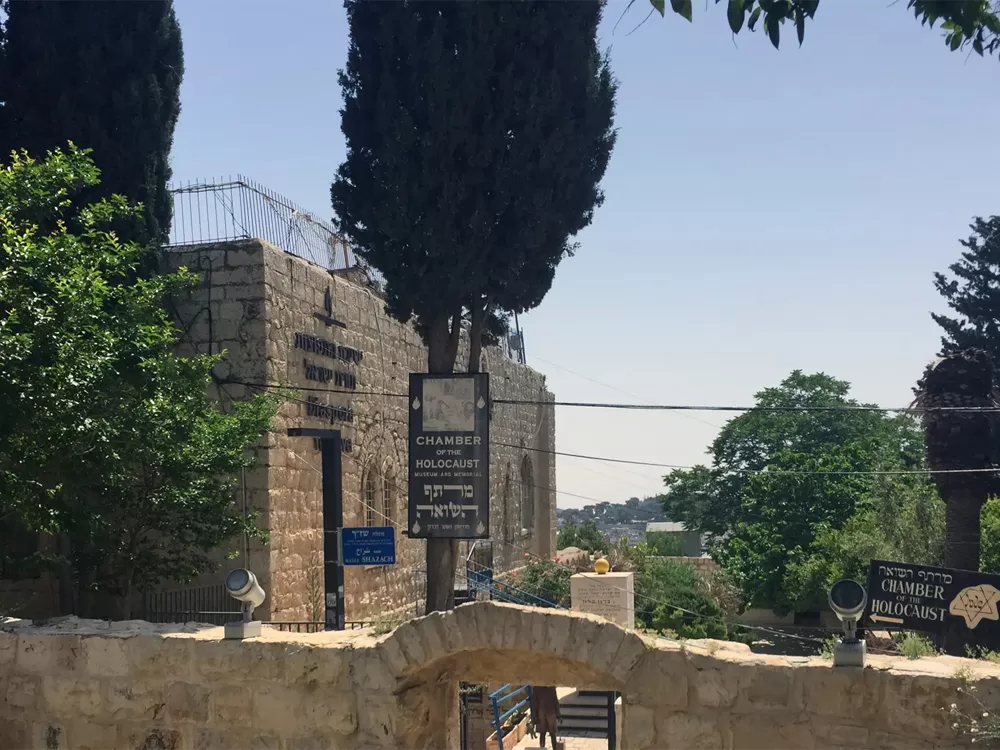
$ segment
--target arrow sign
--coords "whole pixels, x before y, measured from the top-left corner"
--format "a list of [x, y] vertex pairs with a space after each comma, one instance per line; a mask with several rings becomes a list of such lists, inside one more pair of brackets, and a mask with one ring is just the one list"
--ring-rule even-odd
[[1000, 576], [970, 571], [880, 560], [871, 560], [868, 581], [868, 603], [865, 614], [867, 623], [889, 623], [902, 628], [932, 633], [942, 636], [946, 633], [960, 634], [962, 642], [995, 648], [1000, 644]]
[[897, 618], [879, 615], [872, 615], [870, 619], [876, 622], [885, 622], [897, 624], [902, 625], [905, 621], [901, 618]]

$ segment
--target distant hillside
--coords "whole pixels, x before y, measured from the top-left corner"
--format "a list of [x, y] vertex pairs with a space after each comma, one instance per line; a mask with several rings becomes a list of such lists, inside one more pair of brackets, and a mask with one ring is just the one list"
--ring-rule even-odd
[[577, 524], [587, 521], [593, 521], [602, 531], [606, 528], [632, 524], [643, 524], [648, 522], [669, 520], [663, 512], [661, 501], [657, 496], [643, 499], [632, 498], [624, 503], [603, 502], [578, 508], [557, 509], [558, 525]]

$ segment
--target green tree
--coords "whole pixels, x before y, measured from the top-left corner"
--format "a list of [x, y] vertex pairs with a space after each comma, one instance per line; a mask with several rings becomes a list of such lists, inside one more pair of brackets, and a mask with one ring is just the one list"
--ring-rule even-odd
[[[412, 2], [378, 3], [346, 0], [350, 37], [347, 65], [339, 77], [344, 97], [341, 124], [348, 151], [330, 191], [338, 225], [364, 259], [385, 274], [388, 312], [401, 321], [413, 321], [428, 344], [428, 372], [445, 373], [454, 371], [464, 317], [471, 321], [469, 371], [477, 371], [484, 334], [505, 313], [522, 312], [537, 306], [550, 288], [557, 264], [575, 248], [570, 239], [589, 224], [603, 199], [600, 187], [615, 139], [613, 124], [615, 88], [607, 58], [598, 49], [596, 37], [603, 6], [601, 1], [488, 3]], [[454, 601], [455, 542], [448, 540], [427, 541], [427, 612], [450, 608]]]
[[777, 387], [756, 394], [756, 408], [728, 422], [710, 447], [712, 466], [672, 472], [666, 479], [664, 509], [668, 517], [685, 523], [688, 528], [710, 534], [713, 557], [729, 571], [750, 606], [764, 606], [785, 612], [794, 604], [785, 584], [785, 571], [790, 562], [809, 548], [819, 530], [838, 529], [869, 502], [874, 476], [850, 472], [921, 467], [921, 432], [909, 416], [889, 417], [877, 411], [849, 408], [863, 406], [849, 396], [849, 384], [824, 374], [807, 375], [796, 370]]
[[0, 412], [0, 524], [59, 536], [60, 546], [55, 559], [5, 560], [5, 565], [54, 564], [62, 576], [63, 612], [114, 614], [128, 616], [132, 593], [165, 580], [186, 581], [213, 567], [213, 550], [242, 535], [257, 533], [252, 517], [243, 517], [234, 503], [235, 475], [250, 463], [250, 449], [268, 427], [277, 401], [263, 397], [231, 405], [226, 413], [206, 396], [212, 368], [221, 357], [174, 357], [177, 332], [163, 308], [166, 296], [187, 288], [195, 279], [186, 271], [137, 281], [131, 276], [144, 251], [135, 243], [123, 243], [105, 228], [120, 218], [139, 214], [120, 198], [78, 209], [80, 192], [98, 186], [98, 173], [86, 153], [75, 148], [38, 162], [20, 156], [0, 172], [0, 302], [0, 397], [6, 405]]
[[989, 355], [994, 365], [995, 372], [1000, 372], [1000, 216], [993, 215], [986, 219], [977, 216], [970, 226], [971, 235], [959, 243], [965, 248], [958, 261], [949, 266], [950, 274], [934, 273], [934, 285], [956, 316], [932, 313], [932, 318], [943, 330], [941, 353], [945, 355], [956, 354], [968, 349], [981, 349]]
[[867, 578], [870, 560], [877, 559], [932, 565], [942, 565], [944, 552], [944, 506], [928, 478], [920, 476], [879, 476], [874, 479], [870, 493], [860, 505], [861, 509], [840, 528], [821, 526], [816, 531], [814, 540], [807, 550], [800, 550], [790, 558], [784, 586], [795, 611], [816, 611], [826, 608], [829, 588], [836, 581], [846, 577], [863, 583]]
[[[907, 7], [921, 23], [932, 27], [940, 21], [946, 33], [944, 41], [952, 51], [968, 46], [981, 56], [995, 53], [1000, 47], [1000, 20], [995, 0], [907, 0]], [[759, 23], [775, 48], [779, 47], [782, 26], [786, 21], [794, 25], [797, 39], [800, 46], [804, 40], [806, 21], [814, 18], [819, 6], [819, 0], [727, 0], [727, 18], [732, 33], [737, 34], [746, 26], [752, 32]], [[691, 22], [693, 15], [693, 0], [669, 0], [672, 10]], [[650, 0], [651, 5], [661, 16], [665, 14], [665, 0]]]
[[576, 547], [591, 553], [608, 551], [610, 545], [607, 539], [599, 530], [594, 521], [585, 521], [579, 524], [566, 524], [559, 531], [557, 539], [557, 549], [564, 549], [570, 547]]
[[117, 193], [144, 205], [142, 216], [118, 217], [118, 233], [140, 242], [165, 242], [169, 233], [172, 207], [167, 185], [171, 174], [169, 156], [180, 108], [179, 93], [183, 72], [181, 35], [171, 0], [145, 0], [141, 2], [50, 2], [46, 0], [19, 0], [9, 5], [5, 39], [0, 54], [0, 155], [1, 162], [14, 150], [26, 149], [33, 158], [43, 158], [48, 150], [64, 147], [68, 140], [91, 150], [102, 171], [101, 184], [90, 186], [80, 198], [85, 203]]
[[982, 537], [980, 570], [987, 573], [1000, 574], [1000, 498], [991, 498], [984, 506], [981, 513], [981, 529]]

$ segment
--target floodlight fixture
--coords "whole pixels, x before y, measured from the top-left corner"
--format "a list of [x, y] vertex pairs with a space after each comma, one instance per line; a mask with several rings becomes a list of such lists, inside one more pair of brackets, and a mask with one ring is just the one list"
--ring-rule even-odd
[[830, 590], [828, 599], [831, 608], [843, 625], [844, 635], [834, 647], [834, 666], [864, 666], [866, 651], [866, 644], [863, 638], [859, 639], [857, 635], [858, 621], [867, 606], [867, 592], [861, 584], [849, 579], [842, 579], [834, 583]]
[[262, 604], [266, 597], [265, 592], [252, 572], [243, 568], [232, 570], [226, 577], [225, 586], [227, 593], [242, 604], [242, 615], [241, 620], [225, 624], [225, 638], [241, 640], [248, 637], [260, 636], [262, 631], [262, 624], [258, 621], [252, 621], [252, 612]]

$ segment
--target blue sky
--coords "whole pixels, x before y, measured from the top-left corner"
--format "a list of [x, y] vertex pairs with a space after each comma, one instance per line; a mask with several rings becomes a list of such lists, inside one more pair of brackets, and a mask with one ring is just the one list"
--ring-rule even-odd
[[[892, 407], [910, 402], [912, 384], [937, 350], [939, 335], [927, 312], [942, 308], [931, 277], [956, 259], [971, 216], [1000, 213], [1000, 138], [1000, 62], [947, 51], [939, 32], [920, 27], [902, 3], [825, 0], [799, 49], [790, 28], [780, 52], [761, 34], [731, 36], [722, 5], [696, 3], [694, 23], [655, 16], [636, 30], [649, 7], [639, 0], [613, 32], [627, 2], [611, 0], [601, 34], [620, 85], [617, 122], [619, 137], [604, 184], [606, 199], [576, 256], [563, 262], [544, 304], [523, 318], [528, 362], [543, 373], [559, 399], [694, 404], [748, 404], [759, 389], [776, 384], [792, 370], [823, 371], [852, 382], [857, 397]], [[340, 94], [335, 74], [346, 58], [347, 32], [343, 7], [329, 0], [288, 0], [279, 7], [262, 0], [176, 0], [184, 36], [186, 71], [173, 157], [174, 177], [182, 181], [242, 172], [322, 216], [330, 217], [329, 185], [345, 150], [339, 123]], [[561, 408], [556, 412], [558, 450], [681, 465], [698, 462], [726, 414], [625, 413]], [[559, 458], [559, 507], [577, 507], [594, 499], [618, 501], [659, 491], [664, 470]]]

